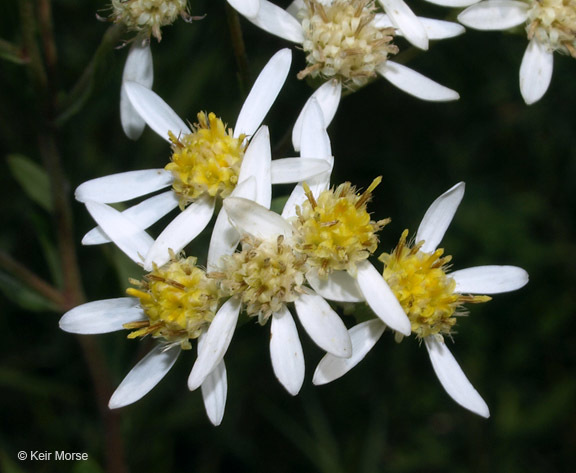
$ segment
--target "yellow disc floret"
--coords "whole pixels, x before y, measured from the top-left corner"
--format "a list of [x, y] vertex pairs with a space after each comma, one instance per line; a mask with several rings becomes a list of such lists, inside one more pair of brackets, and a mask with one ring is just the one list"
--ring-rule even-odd
[[243, 241], [243, 248], [241, 252], [222, 258], [222, 272], [209, 274], [220, 279], [223, 292], [229, 295], [239, 297], [245, 306], [246, 313], [250, 316], [258, 316], [259, 323], [264, 324], [272, 313], [277, 312], [287, 303], [294, 302], [302, 292], [301, 287], [305, 279], [304, 275], [306, 270], [306, 257], [293, 251], [292, 247], [286, 244], [283, 237], [279, 236], [276, 241], [264, 241], [251, 237], [246, 237]]
[[355, 189], [348, 181], [334, 189], [323, 191], [316, 199], [305, 184], [307, 200], [301, 206], [296, 208], [297, 216], [293, 223], [296, 229], [296, 249], [309, 257], [309, 266], [317, 268], [320, 275], [324, 275], [334, 270], [346, 270], [354, 276], [356, 272], [356, 263], [365, 260], [376, 250], [378, 243], [378, 238], [376, 234], [389, 220], [372, 221], [365, 204], [371, 199], [371, 193], [381, 180], [379, 176], [363, 194], [357, 194]]
[[384, 263], [383, 276], [408, 316], [411, 322], [412, 330], [420, 339], [431, 335], [442, 336], [442, 334], [450, 335], [456, 322], [456, 316], [464, 315], [463, 303], [474, 303], [486, 302], [492, 298], [485, 296], [463, 295], [455, 292], [456, 282], [447, 274], [448, 266], [452, 256], [443, 256], [444, 250], [439, 248], [432, 253], [421, 252], [423, 241], [411, 246], [406, 240], [409, 231], [405, 229], [396, 248], [390, 254], [384, 253], [378, 259]]
[[363, 86], [372, 78], [376, 76], [376, 69], [386, 61], [389, 54], [397, 54], [398, 48], [392, 43], [395, 28], [387, 27], [376, 27], [375, 22], [375, 8], [373, 0], [334, 0], [330, 2], [315, 0], [305, 0], [307, 8], [300, 13], [304, 35], [303, 49], [307, 54], [308, 67], [297, 75], [301, 79], [307, 76], [327, 78], [340, 78], [346, 86], [353, 89]]
[[184, 349], [191, 349], [190, 339], [195, 339], [208, 327], [216, 312], [220, 295], [217, 284], [214, 280], [207, 277], [205, 272], [196, 266], [196, 258], [191, 257], [185, 258], [174, 258], [160, 268], [156, 267], [144, 277], [143, 281], [131, 280], [137, 288], [127, 288], [127, 294], [140, 300], [140, 304], [149, 320], [125, 324], [124, 328], [136, 330], [129, 334], [127, 338], [133, 338], [151, 335], [156, 338], [162, 338], [170, 345], [179, 345]]
[[545, 45], [551, 50], [557, 51], [565, 54], [569, 54], [576, 59], [576, 0], [533, 0], [528, 13], [528, 22], [527, 31], [529, 39], [536, 37], [539, 42]]
[[181, 209], [202, 195], [228, 197], [236, 185], [240, 168], [246, 147], [244, 134], [234, 138], [232, 129], [227, 130], [223, 122], [212, 113], [208, 114], [202, 112], [197, 115], [198, 121], [193, 127], [192, 133], [177, 137], [170, 133], [173, 153], [170, 162], [165, 169], [171, 171], [174, 177], [173, 189], [179, 197]]
[[161, 27], [170, 25], [180, 16], [186, 19], [190, 18], [187, 12], [187, 0], [112, 0], [112, 11], [111, 20], [117, 23], [124, 24], [128, 30], [155, 36], [159, 42], [162, 39], [161, 34]]

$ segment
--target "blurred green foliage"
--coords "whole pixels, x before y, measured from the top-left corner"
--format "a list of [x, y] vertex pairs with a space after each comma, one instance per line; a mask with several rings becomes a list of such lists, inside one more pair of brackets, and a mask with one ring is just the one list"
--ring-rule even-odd
[[[189, 393], [185, 383], [195, 355], [186, 352], [165, 379], [145, 398], [119, 412], [127, 471], [260, 472], [560, 472], [576, 471], [576, 337], [575, 332], [576, 284], [576, 101], [573, 59], [556, 55], [553, 80], [546, 97], [530, 108], [523, 103], [518, 88], [518, 70], [526, 42], [521, 36], [469, 31], [464, 36], [432, 45], [429, 52], [416, 55], [409, 66], [461, 93], [460, 102], [435, 104], [418, 101], [381, 80], [344, 99], [329, 130], [336, 162], [333, 182], [348, 180], [364, 188], [378, 175], [384, 176], [369, 207], [377, 218], [391, 217], [393, 222], [381, 232], [381, 252], [392, 249], [404, 227], [415, 231], [429, 203], [456, 182], [467, 181], [466, 196], [443, 242], [457, 269], [480, 264], [512, 264], [526, 268], [531, 282], [521, 291], [496, 296], [490, 304], [472, 307], [470, 316], [460, 320], [452, 351], [491, 409], [492, 417], [486, 421], [459, 407], [446, 395], [432, 371], [424, 347], [409, 339], [398, 345], [388, 333], [361, 364], [343, 378], [319, 389], [310, 385], [311, 374], [322, 353], [303, 335], [308, 377], [300, 396], [291, 398], [273, 377], [268, 351], [268, 329], [248, 322], [235, 336], [227, 356], [229, 395], [223, 424], [216, 429], [207, 420], [199, 392]], [[7, 473], [36, 472], [98, 473], [106, 470], [107, 428], [97, 407], [93, 383], [78, 338], [57, 328], [60, 315], [2, 270], [0, 373], [0, 470]], [[119, 86], [127, 48], [98, 49], [110, 25], [96, 20], [96, 12], [106, 16], [104, 1], [53, 0], [52, 5], [58, 61], [57, 81], [60, 104], [71, 104], [58, 127], [58, 142], [66, 174], [68, 195], [85, 180], [117, 172], [165, 166], [169, 155], [165, 142], [148, 129], [137, 143], [124, 137], [119, 122]], [[0, 68], [1, 216], [0, 248], [55, 286], [61, 285], [55, 226], [47, 199], [38, 139], [38, 104], [26, 66], [4, 51]], [[192, 121], [199, 110], [214, 111], [232, 126], [247, 90], [239, 81], [227, 21], [225, 0], [192, 0], [189, 8], [193, 15], [207, 14], [205, 20], [165, 28], [163, 42], [152, 44], [156, 74], [154, 89], [182, 117]], [[78, 247], [82, 277], [87, 301], [123, 296], [128, 276], [138, 277], [140, 269], [113, 247]], [[304, 63], [302, 53], [295, 47], [291, 76], [267, 119], [276, 157], [291, 155], [288, 132], [311, 90], [294, 76]], [[122, 332], [88, 338], [102, 353], [114, 387], [147, 350], [147, 342], [128, 341]], [[273, 52], [290, 45], [241, 20], [252, 81]], [[0, 7], [0, 38], [18, 46], [22, 42], [19, 5], [26, 0], [7, 0]], [[15, 455], [20, 450], [87, 452], [88, 462], [20, 462]], [[73, 203], [76, 243], [94, 225], [82, 205]], [[204, 263], [208, 236], [196, 240], [188, 252]], [[441, 8], [412, 1], [415, 10], [438, 18], [446, 13]], [[88, 86], [74, 89], [93, 57]], [[274, 189], [280, 199], [290, 189]]]

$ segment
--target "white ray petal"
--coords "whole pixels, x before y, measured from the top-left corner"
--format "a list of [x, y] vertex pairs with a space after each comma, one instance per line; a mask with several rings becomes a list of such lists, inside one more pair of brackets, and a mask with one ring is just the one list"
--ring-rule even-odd
[[109, 408], [114, 409], [122, 407], [133, 403], [139, 400], [155, 387], [168, 372], [174, 364], [180, 353], [181, 349], [179, 346], [168, 349], [162, 345], [157, 345], [131, 370], [118, 387], [113, 394], [109, 402]]
[[407, 67], [391, 61], [385, 61], [387, 62], [377, 68], [378, 73], [392, 84], [401, 90], [422, 100], [437, 102], [459, 100], [459, 93], [442, 85]]
[[413, 45], [423, 50], [428, 50], [428, 39], [424, 27], [420, 22], [418, 18], [403, 0], [378, 0], [396, 28], [400, 30], [405, 38]]
[[[174, 192], [171, 190], [151, 197], [136, 205], [129, 208], [122, 212], [122, 215], [129, 219], [143, 231], [178, 206], [178, 198]], [[82, 245], [94, 245], [107, 243], [111, 241], [100, 227], [95, 227], [87, 233], [82, 240]]]
[[306, 275], [307, 280], [311, 287], [322, 297], [329, 300], [343, 302], [362, 302], [365, 300], [355, 278], [351, 276], [345, 271], [335, 271], [323, 278], [319, 277], [316, 270], [311, 270]]
[[464, 195], [465, 189], [465, 182], [460, 182], [437, 198], [431, 205], [426, 212], [421, 222], [416, 235], [415, 241], [418, 242], [424, 240], [421, 250], [427, 253], [435, 252], [451, 222]]
[[309, 158], [285, 158], [272, 161], [271, 171], [273, 184], [282, 184], [300, 182], [313, 178], [321, 174], [331, 171], [331, 167], [330, 163], [323, 159]]
[[[214, 271], [218, 270], [221, 256], [233, 254], [241, 238], [240, 234], [231, 223], [225, 208], [223, 206], [219, 212], [212, 232], [207, 259], [207, 265], [208, 271]], [[253, 176], [241, 182], [232, 190], [231, 197], [243, 197], [253, 201], [256, 197], [256, 182]]]
[[458, 15], [458, 21], [470, 28], [481, 30], [506, 30], [522, 24], [526, 22], [529, 5], [525, 2], [510, 0], [491, 0], [489, 1], [483, 1], [469, 7]]
[[90, 334], [107, 333], [124, 329], [123, 324], [135, 321], [145, 320], [146, 318], [143, 311], [140, 306], [138, 299], [127, 297], [96, 301], [83, 304], [65, 313], [60, 319], [59, 324], [60, 328], [67, 332], [81, 334]]
[[[422, 23], [429, 39], [432, 40], [437, 40], [446, 39], [458, 36], [465, 32], [465, 28], [460, 24], [453, 22], [427, 18], [419, 17], [420, 22]], [[479, 0], [472, 0], [477, 1]]]
[[524, 269], [513, 266], [478, 266], [456, 271], [449, 274], [456, 282], [455, 292], [467, 294], [494, 294], [512, 291], [519, 289], [528, 283], [529, 278], [528, 274]]
[[373, 265], [369, 261], [365, 260], [357, 264], [357, 280], [361, 291], [367, 303], [377, 316], [387, 325], [391, 328], [407, 336], [411, 334], [411, 324], [406, 314], [394, 294], [385, 281], [383, 277]]
[[186, 125], [178, 116], [167, 103], [151, 90], [135, 82], [127, 81], [123, 85], [130, 101], [134, 107], [150, 128], [166, 141], [170, 142], [168, 131], [172, 132], [177, 137], [181, 135], [192, 133]]
[[456, 402], [465, 408], [487, 419], [490, 415], [489, 410], [487, 405], [476, 390], [469, 381], [453, 356], [444, 343], [439, 341], [433, 336], [429, 336], [424, 339], [427, 350], [435, 372], [439, 380], [446, 391]]
[[326, 354], [319, 363], [315, 371], [313, 378], [313, 384], [318, 385], [326, 384], [335, 380], [341, 377], [362, 361], [367, 354], [384, 333], [386, 326], [380, 319], [374, 319], [358, 324], [349, 330], [352, 345], [352, 356], [348, 359], [336, 357], [330, 354]]
[[349, 357], [353, 354], [350, 339], [346, 327], [339, 316], [321, 296], [311, 292], [308, 294], [302, 294], [295, 302], [296, 310], [300, 321], [308, 334], [317, 345], [329, 353], [339, 357]]
[[270, 344], [270, 352], [273, 369], [276, 376], [280, 382], [291, 395], [297, 395], [301, 388], [304, 380], [305, 370], [304, 358], [302, 349], [295, 323], [288, 309], [284, 306], [279, 312], [272, 314]]
[[241, 183], [251, 177], [255, 179], [256, 187], [256, 196], [255, 201], [266, 208], [270, 208], [272, 191], [271, 188], [272, 184], [271, 179], [271, 158], [270, 137], [268, 127], [262, 126], [252, 138], [244, 156], [238, 178], [238, 182]]
[[279, 93], [285, 81], [289, 71], [291, 63], [291, 51], [286, 48], [276, 53], [269, 61], [260, 73], [243, 105], [237, 120], [234, 130], [234, 136], [238, 137], [242, 134], [249, 136], [253, 135], [261, 124]]
[[289, 13], [278, 6], [266, 0], [260, 0], [260, 7], [257, 16], [253, 17], [247, 17], [248, 20], [265, 31], [274, 35], [295, 43], [301, 44], [304, 40], [304, 34], [300, 22]]
[[326, 126], [323, 113], [318, 101], [312, 97], [306, 104], [302, 113], [302, 128], [300, 146], [300, 155], [306, 157], [324, 159], [328, 160], [332, 155], [331, 147], [329, 137], [326, 131]]
[[247, 199], [234, 197], [229, 197], [224, 200], [224, 205], [229, 217], [241, 234], [249, 234], [261, 239], [266, 240], [282, 235], [290, 237], [293, 232], [292, 226], [279, 215], [254, 202]]
[[481, 0], [425, 0], [428, 2], [437, 5], [452, 8], [464, 8], [479, 2]]
[[520, 71], [520, 88], [522, 96], [527, 104], [530, 105], [541, 99], [548, 89], [551, 81], [553, 69], [553, 52], [548, 50], [546, 46], [541, 43], [534, 37], [529, 43], [522, 60]]
[[[459, 24], [452, 22], [421, 17], [418, 17], [425, 29], [428, 37], [431, 40], [436, 40], [454, 37], [464, 33], [465, 29]], [[379, 28], [395, 27], [394, 26], [387, 14], [376, 14], [374, 24]], [[401, 32], [397, 30], [396, 35], [398, 36], [402, 36]]]
[[[153, 82], [153, 67], [152, 56], [150, 46], [148, 41], [134, 41], [128, 53], [123, 73], [122, 82], [131, 81], [139, 83], [145, 87], [151, 89]], [[120, 108], [121, 124], [126, 135], [131, 139], [135, 140], [139, 138], [145, 126], [145, 122], [140, 116], [129, 100], [125, 90], [121, 86]]]
[[260, 3], [259, 0], [227, 0], [230, 5], [239, 13], [244, 16], [249, 18], [254, 17], [258, 14], [259, 7]]
[[333, 78], [321, 85], [312, 95], [303, 108], [298, 117], [293, 128], [292, 135], [292, 140], [293, 146], [296, 151], [300, 151], [300, 146], [303, 120], [305, 111], [311, 100], [316, 100], [322, 112], [324, 129], [329, 126], [337, 110], [341, 96], [341, 82]]
[[220, 425], [223, 418], [227, 396], [227, 380], [225, 364], [223, 359], [206, 378], [202, 384], [201, 388], [205, 409], [209, 419], [214, 426]]
[[146, 270], [152, 269], [152, 263], [161, 266], [170, 260], [170, 250], [177, 254], [200, 233], [206, 228], [214, 212], [215, 198], [208, 196], [201, 196], [183, 211], [163, 230], [154, 243], [147, 255], [144, 264]]
[[137, 197], [151, 193], [166, 187], [172, 185], [173, 179], [172, 173], [163, 169], [151, 169], [149, 170], [142, 170], [119, 173], [87, 181], [76, 188], [75, 195], [76, 200], [83, 202], [90, 201], [104, 203], [114, 203], [127, 201]]
[[241, 306], [241, 302], [237, 298], [232, 298], [223, 304], [216, 314], [203, 338], [202, 344], [198, 348], [198, 356], [188, 379], [188, 386], [190, 390], [195, 390], [204, 382], [207, 377], [217, 366], [222, 361], [231, 341], [236, 325]]
[[145, 232], [116, 210], [104, 204], [89, 201], [85, 203], [86, 207], [93, 218], [112, 241], [121, 250], [136, 263], [141, 264], [155, 241]]

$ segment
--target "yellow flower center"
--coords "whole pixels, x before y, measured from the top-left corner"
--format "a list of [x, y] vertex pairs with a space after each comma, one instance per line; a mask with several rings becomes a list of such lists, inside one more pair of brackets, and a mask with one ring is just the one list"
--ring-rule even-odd
[[302, 46], [307, 55], [308, 66], [297, 75], [302, 80], [305, 76], [328, 78], [339, 77], [348, 88], [355, 89], [362, 87], [372, 78], [376, 76], [376, 68], [387, 60], [389, 54], [397, 54], [398, 48], [391, 43], [394, 33], [394, 28], [379, 28], [374, 25], [375, 9], [374, 0], [334, 0], [329, 4], [315, 0], [305, 0], [307, 9], [300, 12], [305, 39]]
[[286, 304], [295, 301], [302, 292], [301, 287], [305, 280], [306, 256], [294, 252], [291, 246], [286, 244], [283, 237], [279, 236], [276, 241], [264, 241], [251, 237], [246, 237], [243, 241], [243, 248], [241, 252], [222, 258], [222, 273], [213, 273], [209, 275], [220, 279], [223, 292], [232, 296], [239, 297], [245, 306], [246, 313], [250, 316], [258, 316], [259, 323], [263, 325], [272, 313], [277, 312]]
[[348, 182], [340, 185], [335, 189], [323, 191], [316, 199], [305, 184], [307, 200], [301, 207], [297, 207], [297, 216], [293, 223], [296, 229], [296, 249], [309, 257], [309, 265], [318, 269], [320, 275], [324, 275], [334, 270], [346, 270], [354, 276], [356, 272], [356, 263], [366, 259], [376, 250], [378, 243], [378, 238], [376, 234], [389, 220], [372, 221], [366, 207], [367, 202], [371, 199], [371, 193], [381, 181], [381, 177], [375, 179], [365, 192], [357, 195], [355, 188]]
[[442, 336], [442, 334], [450, 335], [458, 317], [467, 314], [463, 309], [463, 303], [479, 303], [491, 300], [489, 296], [474, 296], [455, 293], [456, 282], [447, 273], [452, 256], [443, 256], [444, 250], [438, 249], [432, 253], [421, 252], [423, 241], [413, 245], [405, 243], [409, 231], [405, 229], [396, 248], [390, 254], [384, 253], [378, 259], [384, 263], [383, 277], [392, 290], [411, 321], [412, 330], [420, 339], [432, 335]]
[[135, 330], [129, 334], [128, 338], [143, 337], [147, 335], [151, 335], [156, 338], [162, 338], [171, 345], [180, 345], [184, 349], [191, 349], [190, 339], [195, 339], [206, 329], [214, 317], [217, 309], [220, 295], [216, 282], [206, 276], [205, 272], [196, 266], [196, 258], [191, 257], [178, 259], [174, 258], [160, 268], [154, 267], [153, 271], [147, 274], [142, 281], [130, 280], [138, 288], [128, 288], [126, 292], [131, 296], [140, 299], [140, 304], [149, 320], [125, 324], [124, 328]]
[[143, 32], [148, 35], [153, 35], [159, 41], [162, 39], [161, 34], [161, 27], [171, 25], [180, 15], [188, 20], [187, 7], [187, 0], [112, 0], [112, 8], [113, 12], [111, 16], [112, 21], [124, 24], [129, 31]]
[[223, 122], [212, 113], [208, 114], [202, 112], [197, 115], [198, 121], [193, 127], [192, 133], [177, 137], [170, 133], [173, 153], [170, 162], [164, 169], [171, 171], [174, 177], [173, 189], [179, 197], [181, 209], [202, 195], [207, 194], [213, 197], [218, 195], [224, 198], [230, 194], [236, 185], [240, 168], [246, 147], [244, 134], [234, 138], [232, 129], [227, 130]]
[[529, 40], [536, 36], [537, 40], [546, 45], [552, 50], [571, 55], [572, 57], [576, 58], [576, 0], [534, 0], [531, 7], [528, 12], [528, 21], [527, 32]]

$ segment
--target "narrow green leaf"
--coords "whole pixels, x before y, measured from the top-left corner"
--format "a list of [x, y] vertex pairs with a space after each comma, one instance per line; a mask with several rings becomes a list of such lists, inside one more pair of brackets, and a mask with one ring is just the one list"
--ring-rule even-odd
[[19, 154], [12, 154], [7, 156], [8, 165], [13, 176], [22, 187], [26, 194], [36, 203], [49, 212], [52, 212], [52, 203], [49, 179], [44, 169], [27, 157]]
[[52, 302], [40, 295], [21, 283], [21, 282], [4, 273], [0, 272], [0, 291], [10, 300], [25, 310], [34, 311], [57, 311], [56, 307]]

